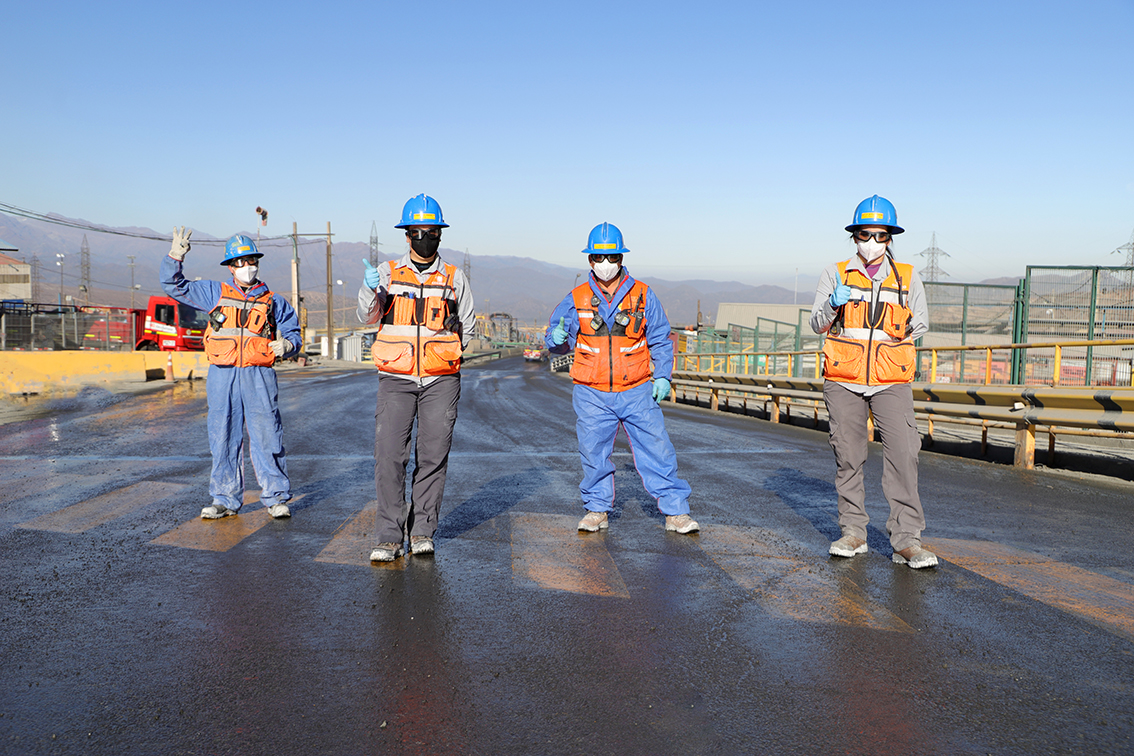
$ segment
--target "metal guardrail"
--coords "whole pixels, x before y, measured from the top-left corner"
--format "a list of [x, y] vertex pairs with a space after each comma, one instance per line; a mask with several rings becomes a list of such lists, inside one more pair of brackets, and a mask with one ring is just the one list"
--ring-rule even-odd
[[[1015, 429], [1015, 465], [1029, 469], [1034, 468], [1035, 436], [1038, 426], [1049, 430], [1049, 451], [1054, 453], [1054, 439], [1057, 434], [1134, 438], [1134, 388], [997, 386], [927, 383], [912, 383], [915, 412], [928, 420], [931, 443], [934, 421], [982, 426], [982, 449], [987, 448], [987, 429], [992, 426]], [[728, 396], [766, 398], [773, 406], [769, 411], [769, 420], [778, 423], [785, 408], [790, 421], [791, 401], [796, 400], [811, 402], [817, 425], [819, 406], [823, 404], [821, 379], [674, 370], [672, 401], [689, 391], [708, 392], [710, 408], [717, 411], [723, 396], [728, 403]]]
[[[1087, 353], [1074, 361], [1100, 360], [1094, 349], [1134, 347], [1134, 339], [1101, 340], [921, 347], [917, 347], [919, 375], [928, 377], [930, 383], [948, 382], [953, 374], [964, 377], [968, 353], [984, 353], [982, 385], [1010, 385], [1011, 366], [1018, 360], [1023, 361], [1030, 350], [1053, 350], [1053, 357], [1032, 358], [1031, 378], [1024, 381], [1024, 385], [1066, 385], [1071, 371], [1063, 350], [1082, 349]], [[746, 375], [810, 377], [817, 378], [822, 375], [822, 353], [819, 349], [775, 352], [744, 352], [680, 353], [675, 356], [675, 369], [711, 373], [734, 373]], [[1131, 352], [1131, 357], [1106, 358], [1122, 365], [1121, 377], [1116, 369], [1108, 385], [1131, 385], [1134, 372], [1134, 349], [1125, 349]], [[960, 370], [950, 370], [950, 378], [940, 374], [943, 354], [960, 361]], [[1006, 352], [1010, 354], [994, 360], [994, 354]], [[1082, 367], [1083, 376], [1090, 374]], [[1094, 385], [1104, 385], [1102, 381], [1096, 381]]]

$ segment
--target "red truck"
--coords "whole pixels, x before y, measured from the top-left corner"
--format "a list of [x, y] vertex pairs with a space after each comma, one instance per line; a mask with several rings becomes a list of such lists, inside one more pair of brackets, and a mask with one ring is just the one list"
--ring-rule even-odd
[[175, 351], [203, 351], [203, 336], [208, 324], [207, 314], [168, 297], [152, 295], [145, 310], [124, 308], [82, 307], [82, 311], [103, 316], [91, 321], [83, 338], [84, 347], [94, 349], [121, 349]]

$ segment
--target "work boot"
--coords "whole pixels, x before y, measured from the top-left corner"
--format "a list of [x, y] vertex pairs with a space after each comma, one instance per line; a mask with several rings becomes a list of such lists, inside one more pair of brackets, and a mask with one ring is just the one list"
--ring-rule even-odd
[[840, 538], [830, 544], [829, 550], [829, 554], [833, 556], [844, 557], [852, 557], [859, 554], [867, 553], [868, 549], [866, 541], [849, 534], [845, 534]]
[[268, 511], [272, 518], [276, 519], [289, 518], [291, 515], [289, 507], [286, 503], [278, 503], [268, 507]]
[[594, 532], [608, 528], [608, 517], [606, 512], [589, 511], [579, 522], [578, 527], [578, 531]]
[[688, 534], [694, 532], [699, 531], [699, 526], [697, 522], [691, 518], [689, 514], [682, 514], [674, 516], [666, 516], [665, 531], [674, 531], [680, 534]]
[[369, 558], [373, 562], [388, 562], [393, 561], [399, 557], [404, 553], [402, 544], [394, 543], [379, 543], [372, 551]]
[[412, 536], [410, 539], [410, 548], [411, 552], [414, 556], [423, 555], [432, 555], [435, 550], [433, 539], [428, 536]]
[[912, 569], [919, 569], [938, 566], [938, 561], [937, 556], [932, 552], [925, 549], [919, 545], [914, 545], [901, 550], [895, 550], [892, 557], [893, 563], [906, 564]]
[[214, 504], [202, 508], [201, 515], [201, 519], [218, 519], [230, 516], [235, 516], [237, 512], [227, 508], [222, 505]]

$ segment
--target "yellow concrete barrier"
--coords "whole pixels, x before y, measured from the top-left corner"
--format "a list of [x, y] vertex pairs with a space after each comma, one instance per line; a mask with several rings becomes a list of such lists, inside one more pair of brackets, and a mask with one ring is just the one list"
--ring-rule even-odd
[[107, 352], [85, 351], [19, 352], [0, 352], [0, 392], [10, 394], [33, 393], [128, 381], [135, 382], [165, 378], [172, 357], [172, 371], [174, 379], [205, 378], [208, 362], [203, 352]]

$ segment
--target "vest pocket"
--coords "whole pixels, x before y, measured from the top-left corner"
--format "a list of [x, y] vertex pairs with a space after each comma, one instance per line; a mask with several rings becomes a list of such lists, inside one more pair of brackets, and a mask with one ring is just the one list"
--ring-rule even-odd
[[903, 341], [894, 343], [878, 343], [872, 363], [872, 371], [871, 382], [880, 384], [909, 382], [913, 380], [914, 368], [916, 361], [916, 349], [911, 341]]
[[842, 382], [863, 383], [865, 368], [865, 352], [864, 345], [860, 342], [828, 336], [824, 343], [823, 349], [824, 359], [823, 372], [824, 378]]
[[883, 330], [891, 337], [895, 339], [904, 339], [909, 335], [910, 325], [912, 318], [912, 312], [908, 307], [895, 305], [888, 302], [882, 325]]
[[238, 357], [237, 339], [229, 337], [220, 337], [209, 335], [204, 340], [205, 351], [210, 364], [225, 366], [237, 365]]
[[377, 368], [391, 372], [405, 374], [412, 374], [414, 369], [414, 346], [412, 342], [384, 336], [380, 331], [372, 347], [372, 359]]
[[422, 374], [427, 375], [442, 375], [456, 373], [459, 369], [462, 352], [460, 342], [455, 339], [446, 339], [444, 340], [430, 340], [425, 342], [423, 350], [422, 365]]
[[268, 339], [260, 337], [245, 338], [244, 346], [243, 361], [243, 366], [272, 366], [275, 361], [275, 355], [269, 345], [270, 343]]
[[645, 343], [643, 341], [637, 349], [625, 352], [622, 356], [622, 374], [621, 379], [624, 385], [634, 385], [640, 383], [650, 376], [649, 364], [650, 360], [650, 355]]
[[577, 346], [574, 355], [574, 359], [569, 374], [575, 383], [591, 386], [596, 386], [604, 382], [605, 366], [600, 364], [600, 356], [585, 349]]

